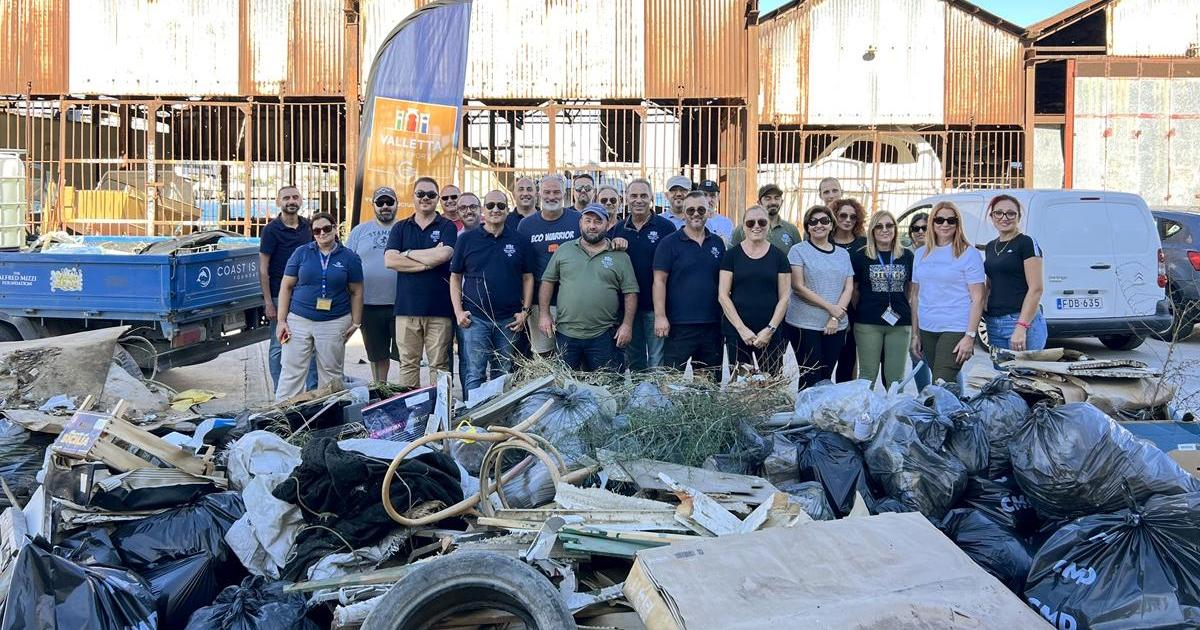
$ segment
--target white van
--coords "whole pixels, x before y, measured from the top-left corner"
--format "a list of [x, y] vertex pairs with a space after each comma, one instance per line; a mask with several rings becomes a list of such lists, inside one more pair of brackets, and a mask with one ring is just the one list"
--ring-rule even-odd
[[980, 250], [998, 235], [987, 212], [987, 205], [996, 195], [1007, 194], [1019, 199], [1022, 207], [1021, 230], [1036, 239], [1044, 252], [1045, 288], [1041, 303], [1051, 338], [1096, 337], [1110, 349], [1129, 350], [1138, 347], [1148, 335], [1164, 333], [1171, 328], [1172, 316], [1165, 290], [1167, 282], [1162, 246], [1150, 209], [1141, 197], [1127, 193], [1075, 190], [994, 189], [937, 195], [920, 200], [897, 218], [905, 240], [914, 214], [928, 212], [936, 202], [951, 201], [962, 211], [966, 236]]

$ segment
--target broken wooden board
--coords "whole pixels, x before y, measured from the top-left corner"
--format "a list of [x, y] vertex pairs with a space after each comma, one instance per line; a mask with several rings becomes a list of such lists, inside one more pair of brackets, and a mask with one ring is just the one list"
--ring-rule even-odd
[[178, 469], [193, 475], [202, 476], [211, 473], [212, 463], [206, 459], [192, 455], [180, 447], [170, 443], [126, 421], [121, 417], [125, 408], [124, 402], [120, 400], [111, 413], [107, 414], [88, 411], [90, 396], [51, 447], [55, 454], [73, 459], [97, 459], [114, 469], [125, 472], [153, 466], [150, 462], [118, 446], [113, 440], [119, 440]]
[[701, 535], [712, 536], [722, 536], [740, 532], [742, 521], [703, 492], [676, 482], [665, 473], [659, 473], [659, 478], [681, 501], [676, 510], [676, 519]]
[[676, 483], [688, 486], [707, 495], [727, 509], [734, 511], [739, 505], [756, 506], [768, 501], [778, 490], [769, 482], [759, 477], [726, 473], [650, 460], [636, 459], [616, 463], [642, 491], [671, 492], [671, 488], [658, 477], [660, 473], [666, 474]]
[[556, 487], [555, 502], [560, 508], [578, 510], [664, 511], [673, 511], [673, 506], [667, 503], [642, 498], [625, 496], [600, 488], [582, 488], [568, 483], [559, 483]]
[[615, 531], [653, 531], [684, 532], [690, 530], [675, 520], [675, 509], [673, 505], [661, 510], [602, 510], [553, 508], [533, 509], [502, 509], [496, 511], [496, 518], [517, 522], [542, 523], [552, 517], [580, 516], [584, 518], [584, 523]]

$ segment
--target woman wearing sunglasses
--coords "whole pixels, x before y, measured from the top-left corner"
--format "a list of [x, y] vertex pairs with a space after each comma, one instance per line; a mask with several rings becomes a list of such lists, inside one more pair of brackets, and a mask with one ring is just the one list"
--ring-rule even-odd
[[793, 292], [786, 313], [786, 321], [799, 330], [799, 342], [796, 349], [797, 361], [801, 368], [800, 385], [801, 390], [829, 378], [841, 352], [849, 322], [847, 311], [853, 292], [853, 270], [847, 249], [836, 246], [830, 239], [835, 221], [833, 212], [827, 206], [813, 206], [805, 213], [803, 223], [806, 240], [792, 247], [788, 256], [791, 267], [791, 284]]
[[787, 254], [767, 240], [770, 221], [766, 209], [758, 205], [748, 208], [744, 214], [744, 240], [727, 250], [721, 261], [718, 283], [718, 300], [724, 315], [723, 332], [727, 351], [731, 364], [756, 365], [762, 371], [774, 375], [780, 373], [787, 339], [778, 329], [782, 324], [787, 310], [791, 275]]
[[361, 325], [363, 310], [363, 271], [360, 256], [340, 244], [333, 218], [329, 213], [319, 212], [311, 218], [311, 227], [315, 242], [297, 248], [289, 259], [284, 273], [279, 298], [277, 334], [282, 345], [282, 372], [276, 391], [276, 401], [282, 401], [301, 393], [311, 358], [315, 353], [318, 372], [318, 386], [323, 387], [342, 378], [346, 342]]
[[[852, 256], [865, 248], [867, 239], [865, 231], [866, 217], [865, 209], [857, 200], [850, 198], [832, 200], [828, 205], [834, 214], [834, 230], [830, 240], [835, 245], [848, 251]], [[847, 329], [845, 341], [838, 359], [834, 375], [835, 382], [847, 382], [858, 377], [856, 367], [857, 356], [854, 329], [852, 325]], [[851, 324], [857, 321], [855, 308], [852, 304], [847, 315]]]
[[934, 205], [931, 211], [933, 234], [927, 237], [925, 246], [916, 251], [910, 300], [913, 312], [912, 352], [925, 358], [930, 367], [934, 380], [955, 383], [961, 367], [973, 355], [976, 332], [983, 313], [985, 275], [981, 255], [965, 238], [960, 211], [952, 202], [943, 201]]
[[913, 262], [912, 254], [900, 244], [897, 237], [897, 226], [894, 216], [886, 211], [876, 211], [868, 224], [866, 246], [851, 256], [855, 277], [855, 308], [856, 318], [853, 324], [859, 368], [859, 377], [874, 384], [882, 363], [882, 384], [885, 389], [903, 378], [911, 331], [911, 314], [907, 294], [910, 284]]
[[[909, 235], [911, 250], [915, 251], [925, 245], [928, 231], [928, 214], [924, 212], [918, 212], [912, 216], [909, 228]], [[918, 391], [922, 390], [931, 383], [931, 372], [928, 364], [922, 362], [922, 357], [906, 349], [909, 353], [911, 364], [915, 368], [920, 364], [920, 369], [916, 371], [913, 381]]]
[[988, 290], [985, 322], [991, 347], [1019, 351], [1044, 349], [1047, 341], [1047, 326], [1040, 309], [1040, 302], [1043, 291], [1043, 253], [1034, 239], [1020, 232], [1021, 205], [1017, 199], [1009, 195], [998, 195], [989, 203], [989, 215], [1000, 236], [986, 245], [984, 264]]

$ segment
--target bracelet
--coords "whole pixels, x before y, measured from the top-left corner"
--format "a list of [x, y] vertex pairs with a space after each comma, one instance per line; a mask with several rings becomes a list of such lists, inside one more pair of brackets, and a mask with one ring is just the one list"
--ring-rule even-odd
[[1028, 330], [1031, 328], [1031, 324], [1022, 320], [1017, 320], [1016, 325]]

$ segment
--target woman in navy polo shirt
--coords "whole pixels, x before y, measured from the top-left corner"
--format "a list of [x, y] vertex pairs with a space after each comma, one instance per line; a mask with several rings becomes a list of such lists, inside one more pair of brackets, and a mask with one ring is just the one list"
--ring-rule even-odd
[[314, 241], [296, 249], [288, 260], [279, 294], [277, 331], [282, 345], [282, 371], [276, 391], [276, 401], [285, 400], [302, 392], [309, 362], [315, 351], [320, 388], [342, 378], [346, 342], [360, 326], [363, 308], [363, 274], [361, 260], [358, 255], [340, 244], [332, 215], [321, 211], [311, 218], [311, 227]]

